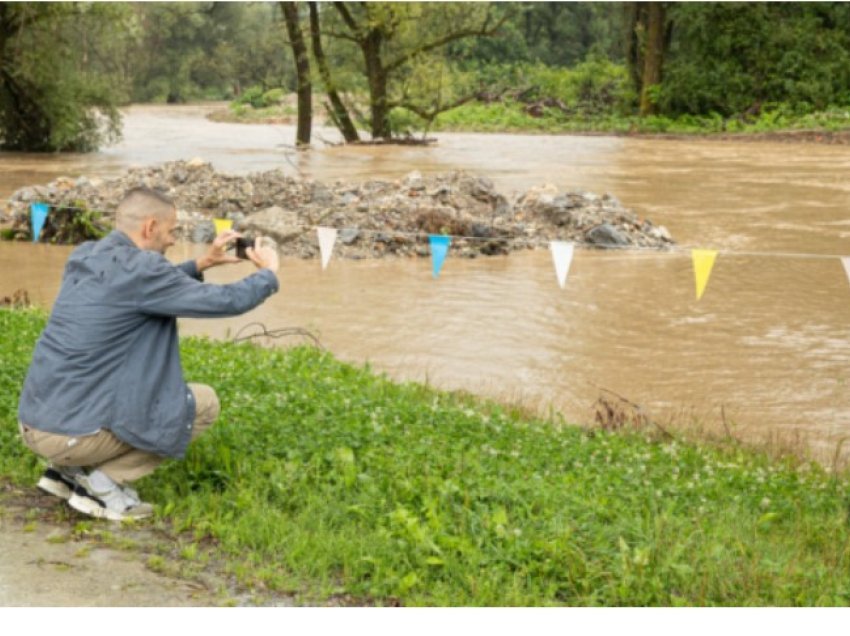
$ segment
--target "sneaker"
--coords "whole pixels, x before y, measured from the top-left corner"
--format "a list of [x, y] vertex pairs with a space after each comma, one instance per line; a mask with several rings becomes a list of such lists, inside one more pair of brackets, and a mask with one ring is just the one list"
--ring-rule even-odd
[[38, 488], [47, 493], [66, 500], [70, 499], [77, 484], [76, 477], [84, 473], [81, 467], [70, 467], [49, 465], [37, 483]]
[[140, 519], [148, 517], [153, 514], [153, 507], [149, 504], [141, 501], [135, 491], [131, 488], [121, 486], [113, 481], [104, 473], [95, 469], [88, 475], [82, 475], [78, 477], [76, 486], [68, 501], [69, 505], [76, 510], [90, 516], [97, 518], [103, 518], [114, 521], [121, 521], [127, 519]]
[[134, 504], [138, 504], [142, 503], [137, 491], [134, 489], [126, 485], [122, 485], [124, 486], [120, 486], [124, 494], [126, 499], [130, 502]]

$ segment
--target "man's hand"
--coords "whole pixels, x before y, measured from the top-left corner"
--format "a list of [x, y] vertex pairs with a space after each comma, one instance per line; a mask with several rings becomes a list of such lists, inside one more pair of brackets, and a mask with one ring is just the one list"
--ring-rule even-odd
[[254, 247], [246, 249], [246, 253], [250, 260], [254, 263], [257, 268], [266, 268], [276, 273], [279, 267], [279, 258], [276, 248], [272, 246], [262, 244], [262, 237], [256, 237]]
[[214, 266], [231, 263], [236, 263], [240, 261], [236, 256], [226, 253], [229, 243], [243, 235], [232, 230], [228, 230], [220, 234], [216, 237], [205, 255], [199, 257], [196, 262], [199, 273]]

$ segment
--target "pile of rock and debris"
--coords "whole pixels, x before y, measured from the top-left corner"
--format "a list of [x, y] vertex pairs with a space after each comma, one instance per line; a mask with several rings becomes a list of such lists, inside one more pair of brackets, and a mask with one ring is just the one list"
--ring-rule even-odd
[[[460, 172], [424, 176], [415, 171], [396, 181], [337, 182], [330, 184], [294, 178], [278, 170], [241, 176], [217, 173], [209, 163], [198, 159], [168, 163], [157, 167], [133, 168], [115, 180], [60, 178], [47, 185], [27, 187], [16, 191], [6, 205], [6, 215], [12, 218], [12, 234], [16, 239], [29, 237], [29, 204], [44, 201], [57, 209], [78, 210], [91, 218], [91, 210], [104, 213], [100, 221], [110, 225], [115, 208], [127, 188], [143, 185], [164, 191], [176, 202], [182, 238], [195, 242], [209, 242], [215, 234], [212, 218], [231, 218], [236, 229], [273, 237], [284, 254], [310, 258], [319, 254], [315, 228], [320, 225], [339, 229], [335, 256], [354, 258], [429, 255], [427, 234], [452, 234], [451, 254], [472, 257], [548, 246], [550, 240], [563, 240], [603, 247], [633, 246], [663, 248], [674, 242], [665, 228], [640, 218], [608, 193], [601, 196], [584, 192], [561, 192], [553, 185], [538, 186], [508, 198], [497, 191], [489, 179]], [[48, 218], [46, 237], [61, 235]], [[56, 219], [75, 218], [67, 214]]]

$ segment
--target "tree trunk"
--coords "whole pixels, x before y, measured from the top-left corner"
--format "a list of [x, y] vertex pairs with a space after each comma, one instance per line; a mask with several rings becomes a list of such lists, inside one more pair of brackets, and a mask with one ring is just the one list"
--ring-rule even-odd
[[640, 116], [650, 115], [657, 113], [657, 108], [652, 98], [651, 91], [661, 83], [661, 79], [663, 59], [665, 34], [665, 13], [663, 3], [659, 2], [647, 2], [648, 19], [641, 92], [640, 109]]
[[387, 94], [387, 72], [382, 63], [380, 55], [380, 49], [382, 42], [382, 34], [375, 30], [371, 30], [361, 44], [366, 66], [370, 95], [371, 127], [371, 134], [374, 139], [390, 139], [391, 133], [388, 119]]
[[347, 143], [359, 141], [359, 136], [346, 108], [339, 96], [333, 83], [332, 77], [322, 47], [317, 6], [317, 2], [308, 2], [310, 17], [310, 29], [313, 53], [327, 94], [331, 103], [330, 115], [339, 129]]
[[389, 119], [391, 108], [388, 98], [388, 85], [391, 76], [417, 55], [441, 48], [453, 41], [467, 37], [493, 35], [513, 14], [507, 11], [495, 24], [491, 25], [489, 8], [481, 25], [472, 27], [461, 25], [455, 30], [451, 28], [429, 40], [425, 39], [391, 61], [382, 61], [382, 47], [387, 43], [398, 39], [396, 28], [413, 14], [398, 13], [399, 9], [387, 9], [387, 16], [381, 11], [369, 11], [376, 4], [359, 3], [361, 16], [358, 23], [348, 6], [356, 3], [334, 2], [334, 6], [351, 34], [339, 36], [357, 43], [363, 54], [370, 98], [371, 132], [373, 139], [389, 140], [393, 136]]
[[7, 40], [11, 32], [11, 19], [9, 13], [10, 10], [8, 6], [5, 2], [0, 2], [0, 68], [2, 68], [4, 63], [4, 57]]
[[295, 2], [280, 2], [283, 12], [287, 30], [296, 65], [297, 85], [297, 95], [298, 115], [296, 141], [296, 146], [309, 146], [310, 142], [312, 122], [312, 90], [310, 76], [309, 58], [298, 20], [298, 9]]
[[642, 95], [642, 77], [644, 69], [644, 47], [646, 31], [646, 13], [644, 3], [638, 2], [629, 2], [624, 4], [625, 22], [626, 27], [625, 36], [625, 56], [630, 78], [638, 96]]

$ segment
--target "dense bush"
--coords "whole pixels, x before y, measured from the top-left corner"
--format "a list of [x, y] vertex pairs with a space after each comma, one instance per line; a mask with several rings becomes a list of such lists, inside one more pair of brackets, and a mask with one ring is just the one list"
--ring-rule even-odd
[[[120, 138], [121, 119], [118, 106], [125, 98], [125, 91], [114, 68], [105, 65], [87, 64], [87, 56], [96, 61], [110, 55], [122, 45], [111, 40], [108, 35], [126, 25], [127, 14], [124, 8], [107, 3], [84, 8], [83, 3], [0, 3], [0, 148], [9, 150], [89, 152]], [[92, 40], [87, 51], [81, 50], [76, 40], [77, 31], [85, 31]]]
[[243, 91], [232, 104], [244, 106], [249, 105], [255, 109], [267, 108], [281, 103], [285, 94], [283, 89], [279, 88], [268, 90], [264, 90], [262, 86], [256, 85]]
[[850, 104], [850, 7], [841, 3], [678, 3], [672, 5], [670, 16], [673, 36], [665, 62], [663, 81], [658, 102], [661, 112], [669, 115], [717, 112], [727, 116], [748, 111], [757, 112], [768, 102], [783, 102], [802, 115], [801, 110], [822, 110], [833, 104]]

